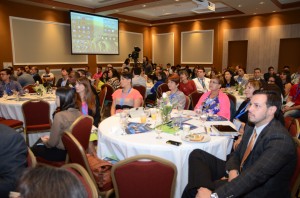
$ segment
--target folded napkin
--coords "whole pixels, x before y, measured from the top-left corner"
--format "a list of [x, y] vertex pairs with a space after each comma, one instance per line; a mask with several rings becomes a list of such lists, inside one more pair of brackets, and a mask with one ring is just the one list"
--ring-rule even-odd
[[162, 125], [161, 128], [162, 132], [168, 133], [171, 134], [175, 134], [176, 132], [176, 130], [172, 127], [166, 124], [164, 125]]

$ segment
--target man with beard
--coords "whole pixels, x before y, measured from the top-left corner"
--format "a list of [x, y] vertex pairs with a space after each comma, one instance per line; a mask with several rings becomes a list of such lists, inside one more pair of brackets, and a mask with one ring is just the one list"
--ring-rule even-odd
[[294, 171], [297, 159], [295, 145], [294, 141], [285, 128], [277, 119], [279, 113], [281, 108], [281, 98], [275, 91], [264, 91], [256, 92], [251, 99], [248, 111], [248, 119], [254, 126], [247, 125], [241, 143], [231, 156], [227, 162], [223, 161], [208, 153], [199, 149], [194, 150], [189, 157], [189, 174], [188, 183], [182, 197], [211, 198], [220, 197], [290, 197], [290, 193], [289, 189], [290, 179]]
[[35, 82], [32, 76], [32, 75], [29, 74], [25, 72], [25, 68], [23, 67], [18, 67], [17, 69], [17, 73], [18, 77], [17, 79], [19, 83], [20, 83], [22, 87], [29, 85], [36, 83]]

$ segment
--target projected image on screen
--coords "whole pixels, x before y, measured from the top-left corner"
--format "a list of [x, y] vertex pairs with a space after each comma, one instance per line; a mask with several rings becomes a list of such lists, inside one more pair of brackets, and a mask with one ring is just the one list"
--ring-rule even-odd
[[118, 19], [100, 16], [81, 13], [70, 11], [71, 21], [71, 33], [72, 53], [75, 54], [119, 54], [119, 40]]

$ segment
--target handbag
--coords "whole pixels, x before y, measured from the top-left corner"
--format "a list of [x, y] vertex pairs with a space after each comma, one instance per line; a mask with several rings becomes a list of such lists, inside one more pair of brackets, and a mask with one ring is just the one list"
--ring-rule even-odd
[[111, 170], [112, 164], [109, 162], [105, 160], [100, 159], [96, 156], [95, 155], [87, 154], [87, 159], [93, 175], [98, 186], [101, 192], [102, 191], [107, 191], [113, 188], [113, 186], [111, 176]]

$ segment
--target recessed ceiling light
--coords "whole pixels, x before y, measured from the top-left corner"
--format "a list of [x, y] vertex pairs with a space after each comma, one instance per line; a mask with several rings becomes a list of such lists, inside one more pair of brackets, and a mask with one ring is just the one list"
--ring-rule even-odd
[[275, 10], [271, 12], [277, 12]]
[[174, 0], [177, 2], [179, 2], [179, 0]]
[[265, 3], [265, 2], [262, 1], [258, 4], [262, 4], [261, 5]]
[[125, 18], [125, 22], [128, 22], [127, 18], [126, 20]]
[[117, 10], [116, 8], [115, 12], [119, 12], [118, 8]]
[[143, 6], [142, 4], [142, 7], [146, 7], [145, 3]]
[[54, 9], [57, 8], [53, 6], [52, 8]]
[[239, 3], [238, 7], [242, 7], [241, 3], [240, 5]]
[[258, 13], [253, 13], [255, 15]]
[[221, 17], [224, 18], [226, 17]]

